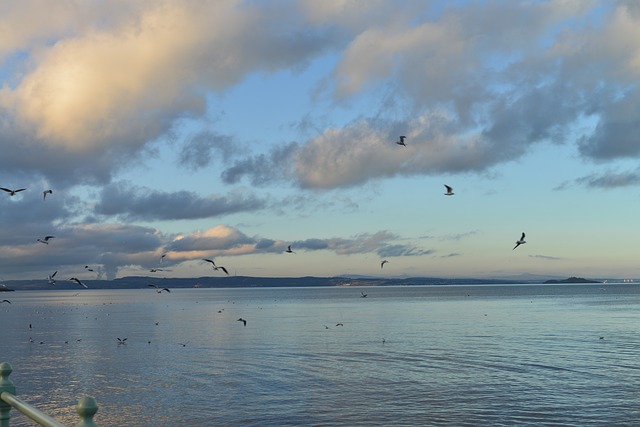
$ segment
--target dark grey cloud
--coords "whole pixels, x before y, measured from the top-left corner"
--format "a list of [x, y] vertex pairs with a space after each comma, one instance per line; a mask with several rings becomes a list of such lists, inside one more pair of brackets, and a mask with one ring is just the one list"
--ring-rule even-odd
[[534, 258], [553, 261], [559, 260], [561, 260], [564, 259], [560, 257], [541, 255], [529, 255], [530, 258]]
[[290, 179], [291, 175], [292, 161], [294, 155], [298, 148], [298, 144], [295, 141], [281, 146], [277, 146], [267, 153], [252, 155], [236, 161], [222, 172], [221, 177], [224, 182], [228, 184], [238, 183], [246, 176], [252, 185], [261, 186], [284, 180]]
[[619, 172], [615, 172], [611, 171], [600, 174], [593, 174], [582, 177], [575, 180], [576, 183], [590, 188], [599, 188], [603, 189], [612, 188], [619, 188], [623, 187], [636, 186], [640, 185], [640, 171], [636, 170], [637, 171]]
[[237, 193], [232, 193], [222, 196], [216, 196], [202, 197], [191, 191], [164, 192], [136, 186], [126, 182], [119, 182], [104, 187], [100, 195], [100, 199], [95, 208], [96, 214], [111, 216], [117, 216], [129, 220], [168, 220], [208, 218], [242, 212], [255, 211], [264, 207], [265, 202], [251, 194]]
[[212, 161], [216, 159], [224, 163], [239, 151], [236, 142], [232, 136], [219, 134], [213, 131], [206, 130], [198, 133], [188, 138], [181, 148], [177, 161], [181, 165], [194, 170], [200, 169], [209, 165]]

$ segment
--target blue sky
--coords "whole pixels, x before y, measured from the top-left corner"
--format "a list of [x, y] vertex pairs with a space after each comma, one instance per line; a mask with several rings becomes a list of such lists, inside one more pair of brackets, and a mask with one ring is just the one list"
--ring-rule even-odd
[[[0, 279], [44, 278], [56, 270], [61, 277], [112, 278], [133, 275], [185, 277], [216, 274], [202, 258], [211, 258], [234, 274], [253, 276], [357, 275], [467, 277], [506, 277], [524, 274], [596, 277], [640, 277], [636, 250], [640, 176], [640, 7], [635, 2], [589, 1], [368, 2], [350, 1], [162, 1], [62, 2], [44, 7], [42, 0], [29, 0], [1, 5], [0, 22], [0, 187], [25, 190], [13, 196], [0, 193]], [[528, 243], [512, 250], [522, 231]], [[444, 183], [453, 186], [456, 195], [445, 197]], [[55, 235], [47, 246], [36, 241], [46, 235]], [[399, 135], [407, 135], [406, 147], [395, 144]], [[290, 244], [296, 254], [283, 253]], [[44, 200], [42, 190], [54, 190]]]

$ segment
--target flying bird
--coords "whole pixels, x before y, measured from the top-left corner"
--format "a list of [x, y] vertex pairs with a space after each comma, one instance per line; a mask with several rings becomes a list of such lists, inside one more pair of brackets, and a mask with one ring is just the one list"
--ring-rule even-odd
[[49, 242], [48, 241], [53, 238], [55, 238], [55, 236], [49, 235], [47, 236], [45, 236], [44, 239], [42, 239], [38, 238], [37, 241], [44, 244], [49, 244]]
[[88, 288], [88, 286], [86, 285], [77, 278], [73, 277], [69, 279], [69, 280], [73, 281], [78, 284], [84, 287], [84, 288]]
[[1, 303], [5, 303], [5, 302], [9, 304], [11, 304], [11, 302], [9, 300], [5, 299], [1, 301], [0, 302]]
[[166, 288], [167, 287], [162, 287], [162, 288], [154, 284], [149, 284], [148, 287], [152, 287], [157, 289], [157, 293], [162, 293], [160, 292], [165, 291], [169, 293], [171, 292], [170, 289]]
[[221, 270], [227, 275], [229, 275], [228, 270], [223, 266], [217, 266], [213, 269], [215, 270], [218, 271], [216, 270]]
[[388, 260], [383, 260], [380, 265], [382, 270], [382, 268], [383, 268], [386, 263], [388, 263]]
[[246, 319], [240, 318], [236, 321], [240, 321], [243, 322], [243, 323], [246, 328], [247, 321], [245, 320]]
[[127, 338], [122, 339], [118, 337], [118, 339], [117, 337], [118, 343], [119, 345], [123, 345], [127, 343], [126, 342]]
[[213, 269], [215, 270], [216, 268], [216, 266], [214, 261], [210, 259], [203, 259], [203, 261], [205, 261], [211, 263]]
[[23, 188], [15, 190], [10, 189], [2, 187], [0, 187], [0, 190], [2, 190], [8, 193], [10, 197], [11, 196], [13, 196], [17, 193], [26, 190], [26, 188]]
[[451, 196], [455, 194], [453, 191], [453, 188], [451, 186], [444, 184], [444, 185], [446, 188], [447, 193], [443, 193], [448, 196]]
[[525, 238], [525, 233], [523, 232], [521, 237], [517, 242], [516, 240], [516, 244], [512, 250], [514, 250], [519, 246], [526, 243]]
[[150, 268], [150, 272], [154, 272], [163, 271], [163, 269], [155, 268], [151, 269]]
[[397, 143], [395, 144], [401, 145], [406, 147], [406, 145], [404, 141], [406, 137], [407, 136], [399, 136], [399, 140], [395, 142]]
[[46, 199], [47, 194], [52, 194], [53, 191], [50, 189], [43, 191], [43, 200], [47, 200]]
[[366, 294], [362, 292], [361, 293], [361, 298], [366, 298], [368, 294]]
[[57, 273], [57, 271], [54, 272], [54, 273], [48, 276], [48, 283], [54, 285], [55, 285], [56, 282], [54, 278]]
[[86, 264], [84, 268], [91, 272], [95, 271], [87, 265]]
[[291, 245], [288, 245], [288, 247], [286, 251], [284, 252], [289, 253], [295, 253], [293, 250], [292, 252]]

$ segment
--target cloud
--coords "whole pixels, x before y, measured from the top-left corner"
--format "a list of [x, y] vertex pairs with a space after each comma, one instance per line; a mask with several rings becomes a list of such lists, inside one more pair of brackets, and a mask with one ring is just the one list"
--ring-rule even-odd
[[237, 154], [238, 149], [232, 136], [219, 134], [214, 131], [206, 130], [197, 133], [186, 141], [181, 148], [177, 161], [180, 165], [195, 170], [203, 168], [209, 165], [213, 159], [217, 159], [221, 162], [227, 161], [228, 159]]
[[632, 172], [617, 172], [609, 171], [599, 175], [593, 174], [582, 177], [575, 180], [576, 183], [592, 188], [616, 188], [640, 185], [640, 171], [637, 170]]
[[561, 260], [564, 258], [551, 256], [541, 255], [529, 255], [529, 257], [534, 258], [553, 261], [559, 260]]
[[100, 199], [95, 207], [95, 212], [100, 215], [118, 216], [128, 220], [168, 220], [208, 218], [241, 212], [254, 211], [265, 207], [265, 202], [250, 194], [245, 194], [241, 192], [231, 193], [225, 196], [216, 196], [202, 197], [193, 192], [183, 190], [170, 193], [158, 191], [136, 186], [126, 182], [119, 182], [104, 187], [100, 195]]
[[[0, 54], [9, 55], [28, 46], [32, 53], [27, 58], [30, 66], [20, 70], [19, 78], [0, 90], [0, 141], [16, 153], [0, 163], [9, 167], [26, 168], [63, 179], [54, 165], [55, 160], [65, 170], [73, 169], [70, 181], [87, 183], [108, 182], [113, 172], [132, 160], [148, 144], [169, 131], [181, 118], [202, 116], [205, 111], [207, 93], [224, 90], [240, 82], [249, 72], [272, 72], [289, 67], [302, 67], [312, 58], [336, 42], [327, 28], [311, 27], [290, 6], [225, 1], [202, 4], [196, 1], [173, 1], [130, 3], [116, 5], [80, 6], [76, 9], [62, 6], [53, 8], [29, 7], [30, 23], [53, 19], [41, 28], [34, 26], [28, 31], [16, 18], [26, 14], [26, 3], [38, 7], [39, 1], [23, 2], [24, 6], [9, 7], [4, 22], [14, 38], [0, 45]], [[193, 150], [186, 148], [182, 161], [194, 163]], [[37, 154], [41, 161], [34, 165], [26, 159], [30, 153]], [[92, 158], [92, 167], [83, 167], [87, 158]]]

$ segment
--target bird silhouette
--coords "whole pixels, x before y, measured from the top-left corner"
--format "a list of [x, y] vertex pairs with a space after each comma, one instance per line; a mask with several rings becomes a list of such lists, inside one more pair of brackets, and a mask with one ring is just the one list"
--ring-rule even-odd
[[361, 293], [361, 298], [366, 298], [368, 294], [366, 294], [362, 292]]
[[399, 136], [399, 140], [395, 142], [397, 143], [395, 144], [401, 145], [406, 147], [406, 145], [404, 141], [406, 137], [407, 136]]
[[46, 236], [42, 239], [38, 238], [37, 241], [44, 244], [49, 244], [49, 240], [53, 238], [55, 238], [55, 236], [49, 235], [47, 236]]
[[446, 188], [447, 192], [445, 193], [444, 194], [448, 196], [451, 196], [455, 194], [453, 191], [453, 188], [451, 186], [444, 184], [444, 185]]
[[286, 251], [284, 252], [289, 253], [295, 253], [293, 250], [292, 252], [291, 245], [288, 245], [288, 247]]
[[380, 265], [381, 267], [382, 269], [387, 262], [388, 264], [388, 260], [383, 260]]
[[240, 321], [244, 323], [243, 324], [246, 328], [247, 321], [245, 319], [241, 318], [240, 318], [236, 321]]
[[88, 286], [86, 285], [77, 278], [73, 277], [69, 279], [69, 280], [73, 281], [82, 286], [85, 288], [88, 288]]
[[47, 200], [46, 199], [47, 194], [51, 194], [54, 192], [50, 189], [43, 191], [43, 200]]
[[5, 302], [9, 304], [11, 304], [11, 302], [9, 300], [5, 299], [1, 301], [0, 302], [1, 303], [5, 303]]
[[54, 278], [57, 273], [57, 271], [54, 272], [54, 273], [48, 276], [48, 283], [54, 285], [56, 282]]
[[215, 270], [216, 266], [215, 262], [213, 260], [209, 259], [203, 259], [203, 261], [205, 261], [209, 263], [211, 263], [213, 269]]
[[8, 193], [10, 197], [16, 195], [16, 193], [26, 190], [26, 188], [23, 188], [15, 190], [10, 189], [2, 187], [0, 187], [0, 190], [2, 190]]
[[526, 243], [525, 238], [525, 233], [523, 232], [521, 237], [517, 242], [516, 240], [516, 244], [512, 250], [514, 250], [519, 246]]

